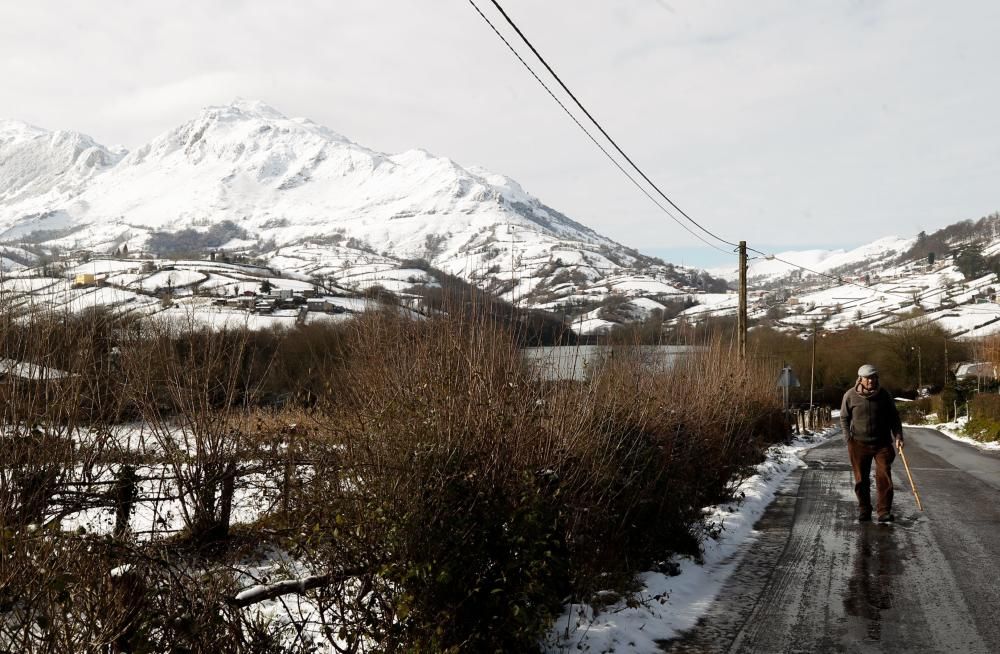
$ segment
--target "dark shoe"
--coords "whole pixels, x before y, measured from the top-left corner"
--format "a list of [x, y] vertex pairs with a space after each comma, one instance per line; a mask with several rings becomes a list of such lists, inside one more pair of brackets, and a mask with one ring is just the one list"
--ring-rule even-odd
[[867, 513], [860, 513], [858, 517], [858, 521], [861, 522], [870, 522], [872, 518], [872, 516], [870, 512], [865, 512]]
[[892, 513], [887, 513], [878, 515], [878, 523], [888, 523], [893, 522], [894, 519]]

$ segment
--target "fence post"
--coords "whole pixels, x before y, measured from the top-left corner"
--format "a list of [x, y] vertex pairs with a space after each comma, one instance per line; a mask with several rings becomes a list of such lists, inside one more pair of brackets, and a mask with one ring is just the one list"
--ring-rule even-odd
[[122, 465], [113, 487], [113, 492], [115, 507], [115, 524], [113, 533], [115, 538], [122, 538], [129, 530], [129, 520], [137, 493], [136, 488], [137, 477], [134, 466], [128, 465]]
[[281, 494], [282, 498], [281, 502], [283, 517], [286, 522], [289, 520], [290, 504], [290, 494], [294, 467], [290, 453], [286, 453], [284, 461], [282, 487]]
[[234, 493], [236, 473], [236, 462], [230, 461], [226, 467], [222, 482], [222, 490], [220, 500], [220, 514], [219, 523], [220, 537], [224, 538], [228, 536], [231, 518], [232, 504]]

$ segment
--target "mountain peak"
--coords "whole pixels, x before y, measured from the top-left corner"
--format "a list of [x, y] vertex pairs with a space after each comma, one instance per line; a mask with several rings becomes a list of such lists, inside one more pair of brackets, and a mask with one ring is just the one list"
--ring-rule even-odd
[[204, 107], [197, 116], [174, 130], [172, 134], [193, 132], [203, 134], [207, 131], [223, 127], [228, 131], [234, 130], [244, 139], [255, 139], [276, 129], [278, 133], [303, 135], [308, 138], [319, 138], [326, 141], [355, 145], [350, 140], [326, 127], [304, 118], [291, 118], [262, 101], [253, 99], [237, 98], [227, 105], [212, 105]]
[[0, 118], [0, 140], [7, 141], [22, 138], [32, 138], [49, 134], [48, 130], [35, 126], [19, 120], [7, 119]]
[[9, 203], [51, 195], [49, 199], [79, 192], [84, 181], [116, 164], [124, 155], [120, 152], [113, 152], [97, 143], [89, 136], [73, 131], [51, 131], [16, 120], [0, 120], [0, 200]]
[[288, 117], [274, 108], [260, 100], [237, 97], [232, 102], [227, 105], [206, 107], [204, 111], [225, 111], [227, 110], [240, 113], [252, 117], [256, 117], [275, 120], [287, 120]]

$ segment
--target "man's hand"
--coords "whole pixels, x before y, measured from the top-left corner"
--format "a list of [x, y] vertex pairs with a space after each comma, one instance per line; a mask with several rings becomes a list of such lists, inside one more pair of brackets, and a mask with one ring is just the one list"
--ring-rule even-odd
[[898, 434], [895, 438], [895, 443], [897, 450], [902, 449], [904, 444], [904, 440], [902, 434]]

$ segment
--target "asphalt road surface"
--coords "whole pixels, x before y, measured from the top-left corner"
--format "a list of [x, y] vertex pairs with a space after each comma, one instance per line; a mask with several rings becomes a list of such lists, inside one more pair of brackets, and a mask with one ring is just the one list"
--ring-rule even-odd
[[888, 526], [858, 522], [851, 473], [844, 444], [839, 436], [806, 454], [807, 468], [794, 474], [758, 525], [760, 537], [748, 546], [739, 565], [700, 624], [682, 638], [661, 644], [666, 652], [946, 652], [953, 654], [1000, 651], [1000, 457], [952, 440], [931, 429], [907, 428], [905, 452], [925, 510], [918, 512], [900, 457], [893, 464], [895, 524]]

